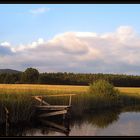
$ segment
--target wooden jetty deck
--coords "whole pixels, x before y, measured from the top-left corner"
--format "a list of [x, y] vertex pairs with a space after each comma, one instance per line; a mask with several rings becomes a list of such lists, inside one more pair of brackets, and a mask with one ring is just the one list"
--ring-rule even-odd
[[[55, 95], [46, 95], [32, 96], [35, 100], [37, 100], [40, 104], [36, 106], [36, 109], [40, 111], [47, 111], [45, 112], [44, 112], [38, 116], [39, 118], [42, 117], [48, 117], [58, 115], [62, 115], [62, 113], [64, 118], [66, 113], [67, 114], [68, 114], [71, 106], [71, 100], [73, 95], [76, 95], [74, 94], [59, 94]], [[60, 96], [69, 96], [69, 101], [68, 105], [50, 105], [46, 100], [45, 102], [44, 97], [57, 97]], [[51, 112], [48, 112], [49, 111]]]

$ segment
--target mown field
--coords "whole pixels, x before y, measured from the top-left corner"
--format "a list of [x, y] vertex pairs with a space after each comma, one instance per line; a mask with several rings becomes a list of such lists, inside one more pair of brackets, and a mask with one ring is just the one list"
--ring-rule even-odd
[[[83, 93], [87, 93], [89, 88], [89, 86], [79, 86], [63, 85], [46, 85], [24, 84], [0, 84], [0, 93], [9, 93], [13, 94], [14, 93], [20, 93], [35, 94], [39, 94], [43, 93], [41, 94], [57, 93], [76, 93], [78, 94]], [[119, 89], [120, 92], [124, 94], [135, 95], [140, 95], [140, 88], [123, 87], [114, 87], [118, 89]]]

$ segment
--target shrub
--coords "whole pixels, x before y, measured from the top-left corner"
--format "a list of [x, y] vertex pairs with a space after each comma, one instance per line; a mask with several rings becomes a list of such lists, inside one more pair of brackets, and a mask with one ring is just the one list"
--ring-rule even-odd
[[107, 81], [105, 80], [98, 80], [94, 82], [95, 83], [90, 84], [89, 92], [92, 94], [96, 95], [97, 96], [104, 97], [102, 96], [115, 97], [118, 95], [119, 91], [118, 90], [114, 88], [114, 86]]

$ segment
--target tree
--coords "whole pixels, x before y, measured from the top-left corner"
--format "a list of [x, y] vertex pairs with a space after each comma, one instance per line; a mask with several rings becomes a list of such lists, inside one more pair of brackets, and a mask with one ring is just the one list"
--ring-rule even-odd
[[39, 82], [38, 81], [39, 73], [37, 69], [32, 68], [28, 68], [25, 70], [26, 71], [22, 73], [21, 79], [21, 83], [32, 84]]
[[12, 74], [7, 73], [5, 77], [4, 82], [6, 84], [10, 84], [14, 83], [14, 78], [13, 80]]

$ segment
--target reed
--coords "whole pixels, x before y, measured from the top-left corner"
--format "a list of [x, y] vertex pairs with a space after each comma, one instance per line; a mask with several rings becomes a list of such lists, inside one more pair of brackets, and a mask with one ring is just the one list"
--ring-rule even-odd
[[1, 94], [0, 97], [0, 112], [1, 110], [0, 117], [0, 122], [3, 122], [5, 119], [4, 107], [6, 107], [9, 111], [10, 115], [9, 113], [9, 119], [12, 124], [12, 122], [23, 121], [29, 121], [32, 116], [33, 112], [34, 114], [33, 106], [34, 102], [32, 101], [31, 97], [27, 95], [22, 95], [24, 94], [17, 96], [15, 93], [14, 95], [8, 94]]

